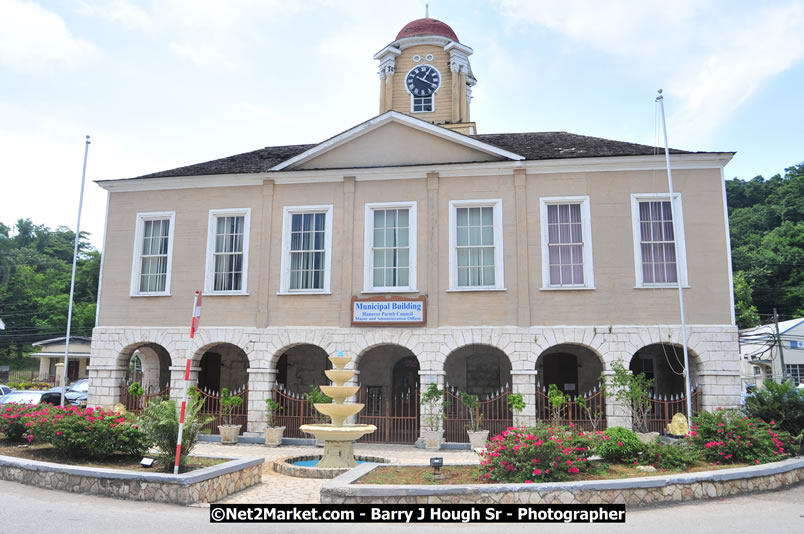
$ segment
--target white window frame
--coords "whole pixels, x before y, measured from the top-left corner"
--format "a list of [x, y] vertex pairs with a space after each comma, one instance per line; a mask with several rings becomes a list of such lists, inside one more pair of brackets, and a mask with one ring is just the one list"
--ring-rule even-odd
[[[170, 296], [173, 248], [174, 242], [175, 220], [175, 211], [163, 211], [159, 212], [141, 212], [136, 214], [130, 290], [130, 296], [134, 297], [147, 296]], [[144, 236], [144, 226], [146, 221], [155, 221], [158, 220], [169, 220], [168, 244], [165, 289], [163, 292], [140, 292], [139, 288], [142, 265], [142, 243]]]
[[[205, 295], [247, 295], [248, 267], [248, 260], [250, 233], [250, 208], [234, 208], [232, 209], [213, 209], [209, 211], [205, 277], [204, 292]], [[242, 275], [242, 282], [240, 290], [214, 290], [215, 266], [214, 257], [216, 241], [217, 224], [216, 223], [218, 217], [228, 217], [238, 216], [244, 216], [244, 225], [242, 259], [243, 264]]]
[[[283, 225], [280, 283], [280, 290], [278, 294], [285, 295], [308, 294], [331, 294], [331, 288], [332, 239], [333, 217], [333, 204], [325, 205], [285, 206], [283, 210]], [[320, 289], [290, 289], [290, 269], [291, 223], [292, 215], [308, 213], [322, 213], [326, 214], [325, 223], [325, 254], [324, 287]]]
[[[503, 245], [502, 211], [503, 207], [502, 199], [475, 199], [470, 200], [449, 200], [449, 291], [505, 291], [504, 278], [504, 267], [503, 260], [504, 256]], [[458, 286], [457, 254], [457, 234], [456, 230], [457, 218], [457, 208], [492, 207], [494, 228], [493, 232], [495, 251], [494, 259], [495, 263], [495, 286]]]
[[[365, 203], [364, 262], [364, 286], [363, 293], [387, 293], [418, 292], [417, 287], [417, 201], [405, 201], [403, 202], [371, 203]], [[373, 283], [374, 277], [373, 269], [374, 221], [373, 211], [386, 209], [409, 209], [409, 235], [408, 239], [409, 259], [409, 286], [374, 287]]]
[[[591, 228], [590, 200], [589, 196], [568, 196], [564, 197], [540, 197], [541, 241], [542, 271], [542, 290], [586, 290], [595, 289]], [[560, 204], [580, 204], [582, 231], [583, 253], [583, 269], [584, 283], [571, 285], [550, 284], [548, 209], [548, 205], [558, 205]]]
[[[636, 288], [677, 288], [679, 283], [645, 283], [643, 279], [641, 247], [641, 234], [639, 212], [639, 201], [648, 201], [669, 200], [669, 193], [640, 193], [638, 194], [631, 194], [632, 232], [634, 251], [634, 259]], [[686, 247], [681, 193], [674, 193], [673, 204], [674, 225], [676, 256], [679, 269], [678, 277], [682, 287], [689, 287], [688, 281]]]

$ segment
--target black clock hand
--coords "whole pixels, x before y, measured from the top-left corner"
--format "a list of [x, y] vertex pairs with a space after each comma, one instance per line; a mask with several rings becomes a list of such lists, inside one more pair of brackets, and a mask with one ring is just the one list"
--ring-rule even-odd
[[437, 87], [437, 84], [434, 83], [423, 78], [417, 76], [416, 79], [418, 79], [424, 82], [430, 84], [433, 88]]

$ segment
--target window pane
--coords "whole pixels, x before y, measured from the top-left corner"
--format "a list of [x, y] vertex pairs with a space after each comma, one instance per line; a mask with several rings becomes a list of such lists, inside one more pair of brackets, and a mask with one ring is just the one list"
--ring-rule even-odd
[[464, 246], [468, 245], [468, 229], [465, 227], [458, 227], [456, 232], [457, 238], [457, 246]]
[[457, 208], [457, 226], [468, 226], [468, 208]]
[[[409, 250], [405, 249], [400, 249], [398, 252], [398, 258], [397, 262], [400, 267], [409, 267]], [[406, 283], [402, 285], [407, 285]]]
[[409, 286], [409, 268], [400, 268], [398, 271], [398, 285], [403, 287], [405, 286]]
[[409, 247], [409, 232], [408, 228], [399, 228], [397, 236], [398, 241], [397, 246], [402, 247]]
[[405, 227], [405, 228], [409, 227], [409, 209], [399, 209], [398, 212], [398, 226], [401, 227]]
[[385, 233], [383, 229], [374, 229], [374, 247], [385, 247], [385, 241], [384, 239]]

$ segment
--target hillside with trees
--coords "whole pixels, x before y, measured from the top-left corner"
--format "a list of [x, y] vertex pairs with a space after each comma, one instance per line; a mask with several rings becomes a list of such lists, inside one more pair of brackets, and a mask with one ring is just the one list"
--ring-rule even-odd
[[[67, 228], [59, 227], [54, 230], [34, 223], [29, 219], [20, 219], [13, 228], [0, 222], [0, 318], [5, 324], [5, 329], [0, 331], [0, 363], [17, 368], [36, 362], [23, 357], [32, 350], [31, 343], [65, 335], [66, 329], [70, 282], [75, 234]], [[100, 261], [100, 253], [88, 243], [88, 233], [82, 231], [79, 246], [79, 255], [76, 272], [75, 299], [71, 329], [73, 335], [90, 336], [94, 324]]]
[[775, 307], [782, 320], [804, 316], [804, 162], [786, 169], [784, 176], [776, 175], [768, 179], [759, 176], [747, 181], [733, 179], [726, 182], [735, 288], [735, 303], [738, 325], [743, 328], [769, 322]]

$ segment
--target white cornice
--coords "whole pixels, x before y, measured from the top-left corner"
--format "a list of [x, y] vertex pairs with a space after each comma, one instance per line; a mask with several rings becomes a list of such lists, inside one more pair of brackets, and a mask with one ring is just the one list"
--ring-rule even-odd
[[[525, 169], [528, 174], [559, 174], [585, 172], [660, 171], [666, 170], [664, 155], [651, 155], [543, 160], [432, 164], [406, 166], [288, 171], [275, 171], [268, 173], [232, 174], [97, 181], [98, 185], [111, 192], [143, 191], [219, 187], [254, 186], [262, 185], [264, 179], [272, 179], [277, 185], [309, 183], [341, 182], [345, 176], [354, 176], [357, 181], [413, 179], [425, 179], [428, 172], [438, 172], [440, 177], [461, 177], [509, 174], [515, 169]], [[707, 153], [703, 154], [671, 154], [671, 164], [674, 170], [720, 169], [732, 159], [732, 153]]]
[[248, 186], [259, 185], [269, 176], [264, 173], [244, 173], [240, 174], [222, 174], [149, 178], [137, 178], [114, 180], [100, 180], [95, 182], [106, 191], [115, 192], [143, 191], [177, 189]]
[[300, 154], [273, 167], [268, 171], [280, 171], [292, 168], [332, 150], [389, 123], [394, 122], [407, 126], [479, 151], [491, 155], [512, 160], [524, 160], [523, 156], [514, 153], [480, 141], [476, 139], [407, 115], [394, 111], [388, 111], [319, 144]]
[[375, 60], [380, 60], [389, 55], [393, 57], [397, 56], [401, 54], [401, 50], [393, 45], [389, 45], [377, 53], [373, 56]]

